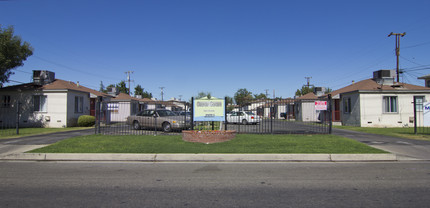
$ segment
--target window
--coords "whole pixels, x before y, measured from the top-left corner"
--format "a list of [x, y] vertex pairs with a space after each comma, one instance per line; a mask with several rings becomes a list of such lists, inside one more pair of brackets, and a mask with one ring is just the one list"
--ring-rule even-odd
[[75, 113], [83, 113], [83, 97], [81, 96], [75, 96]]
[[415, 104], [416, 112], [423, 112], [423, 106], [424, 100], [424, 96], [414, 96], [414, 100]]
[[383, 106], [384, 113], [394, 113], [398, 112], [397, 101], [397, 97], [395, 96], [384, 96], [383, 98], [383, 102], [384, 108]]
[[351, 113], [351, 98], [345, 98], [343, 99], [344, 105], [344, 113]]
[[46, 105], [47, 96], [41, 95], [34, 95], [33, 98], [33, 103], [34, 111], [42, 112], [46, 112], [47, 110], [47, 103]]
[[3, 95], [2, 98], [1, 103], [2, 101], [1, 106], [2, 107], [6, 108], [11, 107], [11, 99], [10, 95]]

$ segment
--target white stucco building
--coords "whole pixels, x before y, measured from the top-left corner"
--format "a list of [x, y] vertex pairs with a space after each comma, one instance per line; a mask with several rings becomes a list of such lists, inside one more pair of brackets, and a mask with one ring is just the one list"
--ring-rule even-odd
[[108, 95], [85, 87], [73, 82], [57, 79], [55, 79], [55, 73], [47, 71], [34, 71], [34, 82], [0, 88], [0, 96], [1, 100], [0, 113], [0, 125], [15, 124], [17, 116], [16, 110], [18, 102], [20, 111], [19, 122], [20, 126], [25, 127], [35, 126], [42, 127], [53, 127], [55, 128], [76, 126], [79, 116], [84, 115], [95, 115], [95, 110], [96, 100], [107, 100], [111, 99]]

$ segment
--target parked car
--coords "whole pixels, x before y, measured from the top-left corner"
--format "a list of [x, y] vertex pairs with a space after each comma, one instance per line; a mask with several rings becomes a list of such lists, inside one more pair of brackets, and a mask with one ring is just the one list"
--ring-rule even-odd
[[229, 123], [240, 123], [245, 125], [248, 124], [259, 124], [261, 121], [261, 117], [257, 115], [256, 116], [253, 112], [245, 111], [240, 111], [238, 112], [233, 112], [229, 113], [226, 115], [228, 124]]
[[138, 130], [142, 128], [154, 128], [161, 129], [165, 132], [169, 132], [173, 130], [173, 129], [177, 130], [190, 128], [191, 124], [189, 118], [185, 118], [184, 116], [179, 116], [171, 111], [169, 110], [161, 109], [159, 110], [144, 110], [134, 115], [128, 117], [126, 122], [128, 125], [132, 125], [135, 130]]

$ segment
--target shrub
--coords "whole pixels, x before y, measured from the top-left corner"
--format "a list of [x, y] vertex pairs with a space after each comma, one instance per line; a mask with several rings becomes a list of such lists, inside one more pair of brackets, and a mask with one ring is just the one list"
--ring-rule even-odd
[[95, 117], [93, 116], [87, 115], [83, 115], [78, 118], [78, 126], [83, 127], [89, 127], [95, 125]]

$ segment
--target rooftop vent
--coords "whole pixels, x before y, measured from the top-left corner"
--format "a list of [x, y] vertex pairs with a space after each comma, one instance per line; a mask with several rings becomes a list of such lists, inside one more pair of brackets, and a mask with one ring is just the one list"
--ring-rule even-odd
[[119, 94], [119, 90], [115, 87], [108, 87], [107, 90], [107, 94], [110, 95], [115, 96]]
[[373, 80], [379, 84], [380, 85], [392, 85], [394, 84], [394, 80], [396, 76], [396, 71], [394, 70], [381, 70], [373, 72]]
[[44, 70], [33, 70], [33, 83], [40, 85], [42, 85], [50, 83], [54, 81], [55, 79], [55, 73], [50, 71]]
[[324, 87], [314, 87], [314, 93], [316, 96], [320, 96], [324, 95], [324, 94], [326, 90], [326, 88]]

